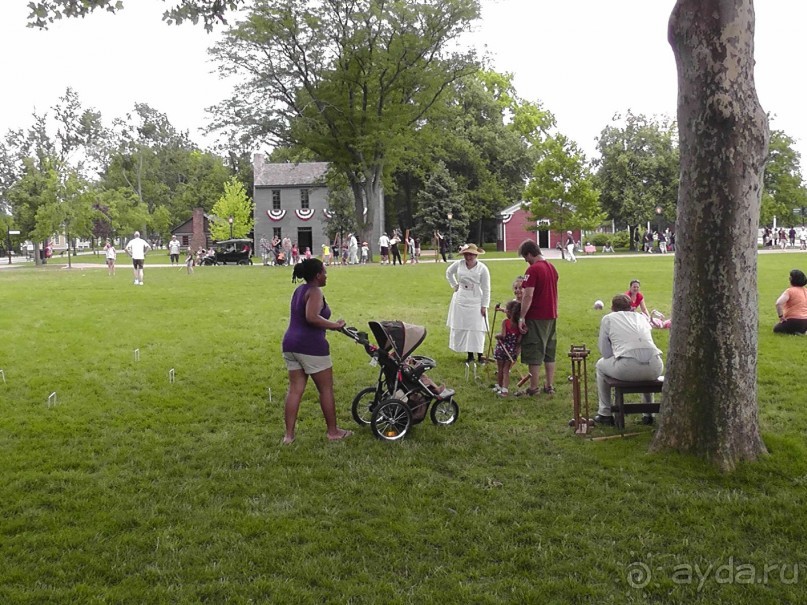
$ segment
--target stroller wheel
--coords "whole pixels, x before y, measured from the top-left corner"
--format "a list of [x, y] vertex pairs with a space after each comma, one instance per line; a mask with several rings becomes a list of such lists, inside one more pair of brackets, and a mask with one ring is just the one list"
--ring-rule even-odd
[[370, 425], [373, 411], [376, 406], [376, 397], [377, 387], [368, 387], [360, 391], [353, 400], [351, 409], [353, 418], [359, 425], [364, 426]]
[[371, 423], [371, 427], [374, 434], [378, 439], [393, 441], [398, 440], [404, 437], [408, 431], [412, 423], [412, 418], [410, 410], [403, 401], [396, 399], [386, 399], [378, 404], [372, 415]]
[[459, 413], [459, 407], [452, 397], [450, 400], [438, 400], [431, 406], [430, 415], [432, 422], [437, 425], [451, 425], [458, 419]]

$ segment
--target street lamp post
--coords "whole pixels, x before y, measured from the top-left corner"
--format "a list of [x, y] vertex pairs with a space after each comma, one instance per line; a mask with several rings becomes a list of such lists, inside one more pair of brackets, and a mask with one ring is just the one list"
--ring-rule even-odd
[[234, 218], [231, 214], [228, 219], [230, 230], [230, 239], [233, 239], [233, 228]]
[[453, 259], [452, 233], [452, 225], [453, 213], [449, 211], [447, 215], [449, 229], [448, 246], [449, 250], [448, 251], [448, 258]]

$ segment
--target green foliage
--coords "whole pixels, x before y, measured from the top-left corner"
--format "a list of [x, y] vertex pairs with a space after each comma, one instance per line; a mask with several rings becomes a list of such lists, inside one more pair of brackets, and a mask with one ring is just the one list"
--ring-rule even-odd
[[[760, 220], [760, 225], [769, 225], [773, 223], [773, 218], [777, 217], [779, 225], [792, 225], [801, 220], [794, 218], [794, 211], [800, 211], [807, 208], [807, 193], [801, 172], [800, 155], [795, 149], [795, 140], [782, 131], [774, 130], [771, 134], [764, 176]], [[797, 215], [801, 218], [801, 211]]]
[[600, 201], [607, 214], [619, 224], [634, 227], [657, 219], [656, 208], [661, 208], [663, 217], [670, 222], [675, 221], [679, 172], [679, 156], [676, 125], [668, 120], [632, 114], [629, 110], [625, 116], [615, 115], [613, 122], [602, 131], [597, 144], [601, 157], [596, 161], [598, 185], [601, 194]]
[[[489, 390], [496, 368], [479, 368], [480, 381], [466, 380], [462, 356], [447, 351], [445, 265], [429, 262], [397, 269], [408, 275], [391, 280], [389, 267], [375, 265], [330, 271], [325, 295], [336, 316], [365, 329], [367, 321], [389, 317], [428, 327], [428, 336], [417, 352], [435, 358], [437, 366], [428, 376], [455, 389], [461, 412], [458, 423], [442, 430], [426, 420], [399, 443], [382, 443], [351, 422], [349, 406], [354, 395], [378, 377], [361, 347], [337, 333], [329, 333], [339, 424], [357, 432], [341, 444], [328, 443], [314, 385], [310, 381], [302, 402], [295, 445], [280, 447], [287, 374], [278, 350], [293, 286], [283, 268], [202, 267], [193, 274], [154, 266], [157, 256], [147, 256], [146, 286], [135, 288], [123, 263], [113, 279], [102, 269], [14, 269], [1, 274], [6, 301], [0, 323], [8, 353], [2, 359], [0, 438], [0, 530], [4, 536], [0, 594], [1, 603], [570, 603], [728, 603], [747, 605], [803, 602], [804, 584], [782, 582], [777, 569], [764, 583], [729, 582], [715, 571], [721, 565], [800, 565], [803, 542], [807, 415], [798, 385], [803, 375], [803, 339], [773, 335], [774, 300], [786, 286], [792, 254], [760, 255], [759, 417], [770, 456], [727, 475], [685, 455], [646, 455], [652, 433], [629, 416], [629, 438], [595, 442], [574, 436], [567, 425], [571, 412], [569, 345], [588, 345], [589, 402], [592, 407], [597, 330], [602, 313], [591, 310], [592, 302], [625, 290], [630, 279], [639, 277], [650, 307], [670, 312], [673, 258], [651, 255], [557, 263], [560, 278], [556, 396], [497, 399]], [[490, 262], [493, 300], [510, 299], [512, 278], [524, 271], [523, 260]], [[641, 590], [628, 584], [639, 562], [653, 571], [650, 583]], [[708, 578], [672, 581], [675, 568], [696, 565]], [[374, 304], [356, 293], [377, 291], [383, 283], [384, 299]], [[668, 333], [652, 333], [661, 350], [668, 351]], [[596, 428], [594, 436], [619, 435], [615, 429]], [[57, 406], [46, 406], [49, 393], [57, 392]]]
[[[534, 149], [543, 139], [555, 118], [537, 104], [527, 102], [519, 98], [512, 84], [512, 75], [483, 70], [465, 77], [454, 83], [445, 98], [445, 103], [418, 131], [394, 176], [395, 196], [389, 196], [388, 212], [396, 211], [404, 226], [421, 229], [413, 219], [419, 211], [417, 207], [418, 193], [436, 163], [445, 165], [463, 200], [463, 212], [469, 224], [493, 217], [498, 211], [522, 198], [525, 182], [531, 173], [535, 160]], [[478, 231], [470, 236], [472, 240], [481, 242], [482, 235]], [[468, 231], [457, 232], [462, 239]], [[421, 231], [431, 233], [426, 226]]]
[[[230, 181], [224, 184], [224, 193], [214, 205], [211, 213], [220, 220], [210, 222], [210, 233], [214, 240], [224, 240], [232, 238], [246, 238], [252, 230], [254, 225], [253, 203], [248, 197], [242, 183], [234, 176]], [[229, 221], [231, 216], [233, 220], [232, 226]]]
[[585, 157], [576, 144], [558, 133], [543, 143], [539, 158], [525, 192], [525, 197], [530, 213], [534, 219], [549, 219], [554, 230], [577, 229], [592, 230], [598, 227], [606, 218], [599, 205], [599, 194], [594, 185], [594, 180], [585, 161]]
[[[442, 162], [438, 162], [427, 179], [424, 187], [418, 194], [418, 211], [415, 217], [415, 234], [423, 241], [431, 240], [435, 231], [440, 231], [447, 237], [452, 234], [452, 248], [464, 241], [464, 236], [468, 231], [469, 218], [464, 213], [464, 203], [463, 195], [458, 190], [458, 186]], [[448, 213], [452, 213], [452, 219], [448, 218]]]
[[[124, 8], [124, 0], [38, 0], [27, 3], [30, 10], [28, 17], [28, 27], [47, 29], [50, 24], [63, 18], [84, 18], [96, 10], [102, 10], [114, 13]], [[163, 20], [170, 24], [180, 24], [185, 21], [189, 21], [195, 24], [201, 20], [206, 30], [211, 32], [215, 25], [227, 23], [225, 16], [229, 12], [237, 10], [245, 4], [244, 0], [183, 0], [176, 5], [166, 10], [163, 14]]]

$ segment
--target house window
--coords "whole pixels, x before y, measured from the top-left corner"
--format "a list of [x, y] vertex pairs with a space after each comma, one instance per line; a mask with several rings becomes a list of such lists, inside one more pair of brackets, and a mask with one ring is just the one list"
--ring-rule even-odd
[[300, 197], [301, 209], [309, 209], [309, 189], [300, 189]]
[[278, 237], [276, 238], [282, 239], [281, 228], [277, 227], [273, 228], [273, 237]]
[[280, 190], [272, 190], [272, 210], [281, 210], [281, 203]]
[[188, 247], [190, 242], [189, 240], [189, 236], [185, 235], [183, 235], [181, 241], [181, 245], [185, 247]]

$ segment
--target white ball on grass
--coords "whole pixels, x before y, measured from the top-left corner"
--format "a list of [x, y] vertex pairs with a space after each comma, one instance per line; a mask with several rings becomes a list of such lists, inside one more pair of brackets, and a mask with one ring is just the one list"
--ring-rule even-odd
[[603, 301], [599, 300], [595, 300], [593, 307], [596, 310], [601, 310], [605, 307]]

